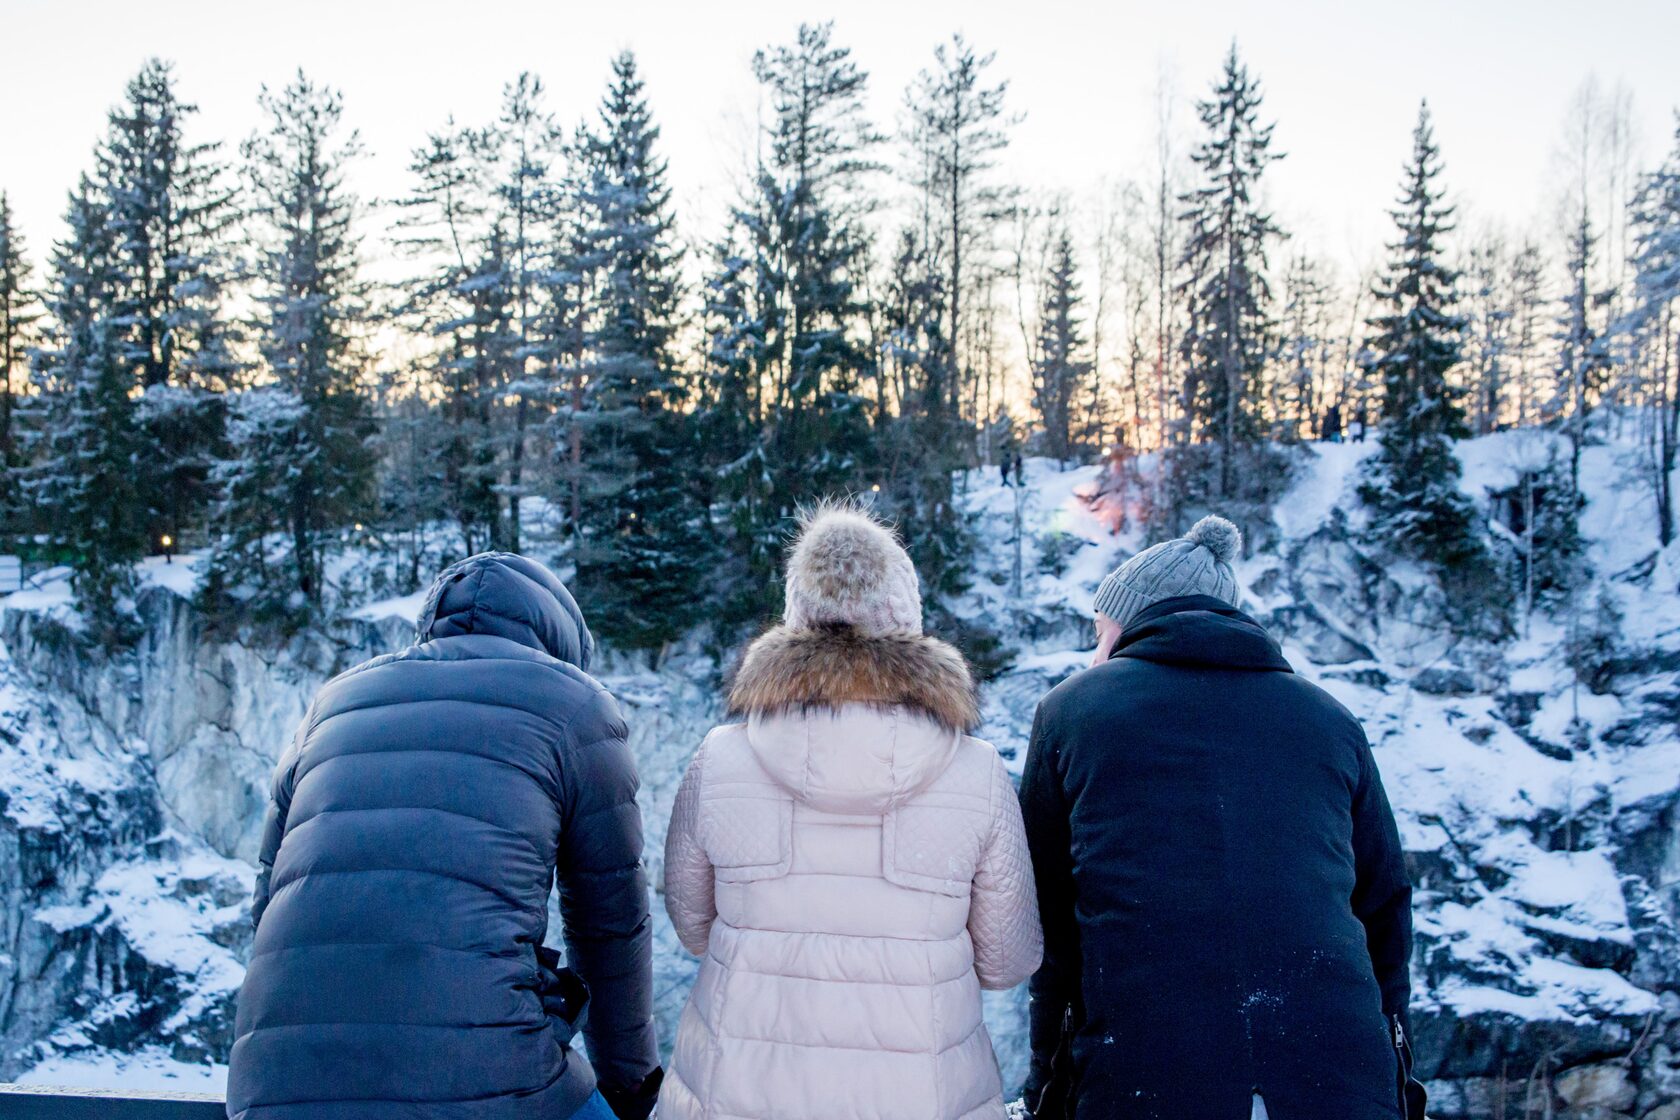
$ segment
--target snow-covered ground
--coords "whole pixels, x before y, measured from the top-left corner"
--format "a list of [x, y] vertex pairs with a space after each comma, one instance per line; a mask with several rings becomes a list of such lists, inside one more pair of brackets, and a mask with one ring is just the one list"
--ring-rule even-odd
[[[1653, 1093], [1680, 1092], [1680, 944], [1674, 930], [1680, 871], [1680, 546], [1658, 549], [1650, 499], [1622, 446], [1590, 448], [1582, 465], [1593, 585], [1580, 599], [1590, 616], [1601, 592], [1620, 609], [1619, 669], [1602, 695], [1578, 685], [1564, 650], [1567, 620], [1537, 614], [1501, 645], [1452, 635], [1422, 572], [1364, 550], [1354, 484], [1367, 444], [1304, 447], [1294, 481], [1240, 569], [1246, 607], [1279, 633], [1294, 667], [1327, 688], [1364, 720], [1398, 814], [1418, 886], [1416, 984], [1420, 1047], [1443, 1117], [1485, 1115], [1493, 1084], [1543, 1071], [1577, 1079], [1639, 1045], [1626, 1114], [1644, 1116]], [[191, 626], [192, 556], [143, 566], [141, 602], [149, 633], [135, 664], [73, 665], [51, 628], [77, 625], [65, 581], [54, 576], [0, 604], [0, 630], [11, 649], [0, 662], [0, 893], [5, 891], [6, 844], [64, 869], [54, 890], [13, 889], [27, 927], [0, 966], [58, 969], [52, 996], [0, 1020], [0, 1069], [33, 1081], [185, 1088], [219, 1084], [231, 996], [237, 985], [250, 846], [267, 771], [308, 695], [328, 673], [404, 639], [420, 594], [366, 602], [332, 634], [273, 653], [212, 642]], [[1024, 487], [1004, 485], [995, 470], [973, 471], [958, 487], [980, 542], [971, 586], [956, 610], [1004, 637], [1011, 662], [986, 690], [982, 731], [1018, 770], [1037, 697], [1088, 661], [1091, 595], [1105, 572], [1145, 543], [1136, 493], [1105, 492], [1099, 470], [1028, 461]], [[669, 805], [688, 756], [718, 713], [718, 665], [687, 647], [654, 671], [608, 656], [600, 672], [624, 703], [643, 772], [650, 869], [656, 882]], [[1464, 443], [1465, 490], [1481, 502], [1545, 458], [1547, 435], [1524, 431]], [[666, 1041], [694, 972], [659, 915], [658, 1011]], [[1020, 993], [995, 998], [987, 1008], [1009, 1080], [1023, 1073], [1025, 1036]], [[78, 821], [131, 812], [135, 825], [76, 842]], [[139, 973], [160, 1016], [139, 1013]]]

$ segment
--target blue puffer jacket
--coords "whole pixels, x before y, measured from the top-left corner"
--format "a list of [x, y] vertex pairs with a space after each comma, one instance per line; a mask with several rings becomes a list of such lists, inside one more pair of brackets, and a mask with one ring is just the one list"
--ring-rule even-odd
[[[257, 938], [238, 1006], [228, 1085], [228, 1114], [238, 1120], [487, 1120], [570, 1117], [599, 1085], [620, 1116], [646, 1116], [658, 1083], [651, 1005], [651, 941], [635, 768], [616, 701], [586, 672], [593, 643], [573, 597], [544, 566], [520, 556], [492, 553], [459, 562], [440, 575], [419, 621], [419, 644], [351, 670], [322, 687], [277, 769], [254, 906]], [[546, 953], [547, 899], [558, 872], [567, 961], [591, 992], [583, 1031], [594, 1066], [565, 1045], [576, 1010]]]

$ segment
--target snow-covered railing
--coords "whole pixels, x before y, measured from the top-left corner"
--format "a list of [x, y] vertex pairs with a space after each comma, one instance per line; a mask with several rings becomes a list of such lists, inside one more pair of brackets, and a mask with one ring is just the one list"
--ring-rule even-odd
[[225, 1116], [225, 1105], [219, 1097], [196, 1093], [59, 1087], [0, 1083], [0, 1120], [218, 1120]]

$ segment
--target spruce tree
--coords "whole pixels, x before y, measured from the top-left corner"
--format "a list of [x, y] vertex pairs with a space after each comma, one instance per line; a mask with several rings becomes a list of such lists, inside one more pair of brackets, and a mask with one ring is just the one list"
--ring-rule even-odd
[[229, 276], [226, 238], [238, 214], [214, 143], [191, 143], [186, 129], [197, 108], [178, 99], [171, 67], [153, 58], [127, 85], [124, 101], [109, 114], [107, 134], [97, 150], [97, 182], [109, 205], [117, 294], [113, 313], [120, 330], [118, 355], [141, 396], [138, 414], [144, 432], [137, 467], [154, 545], [166, 534], [178, 542], [201, 525], [211, 495], [207, 477], [220, 443], [220, 395], [240, 377], [233, 336], [222, 307]]
[[938, 257], [913, 226], [901, 230], [879, 309], [881, 386], [875, 423], [876, 463], [881, 511], [897, 522], [923, 583], [924, 600], [937, 629], [956, 638], [946, 604], [967, 587], [973, 536], [953, 493], [953, 472], [961, 464], [954, 453], [948, 401], [942, 400], [950, 351], [945, 332], [950, 320], [944, 289], [948, 274], [937, 266]]
[[1475, 508], [1459, 486], [1461, 468], [1452, 442], [1467, 435], [1461, 396], [1451, 377], [1463, 358], [1465, 320], [1455, 311], [1457, 274], [1445, 261], [1444, 237], [1455, 228], [1438, 182], [1441, 164], [1426, 103], [1420, 113], [1397, 207], [1392, 213], [1399, 232], [1385, 276], [1373, 291], [1383, 312], [1368, 323], [1374, 332], [1367, 345], [1368, 367], [1383, 387], [1378, 453], [1369, 458], [1359, 493], [1372, 512], [1372, 533], [1382, 543], [1435, 568], [1454, 590], [1491, 596], [1490, 557], [1477, 529]]
[[766, 206], [751, 215], [762, 222], [758, 232], [763, 277], [777, 293], [777, 310], [767, 342], [778, 410], [774, 461], [783, 466], [789, 489], [844, 487], [856, 481], [866, 434], [858, 386], [872, 375], [872, 357], [863, 341], [868, 306], [863, 286], [870, 240], [864, 219], [871, 206], [861, 177], [878, 169], [869, 156], [879, 139], [864, 117], [865, 72], [852, 60], [850, 49], [832, 44], [832, 24], [800, 26], [795, 45], [759, 51], [753, 69], [771, 103], [773, 116], [767, 128], [768, 162], [760, 168], [758, 186]]
[[259, 98], [268, 126], [243, 144], [257, 256], [252, 265], [257, 313], [251, 329], [273, 383], [247, 392], [233, 404], [228, 436], [230, 455], [217, 468], [221, 499], [216, 520], [220, 533], [206, 590], [253, 605], [257, 616], [293, 625], [320, 610], [326, 599], [326, 563], [351, 522], [370, 515], [375, 462], [372, 416], [360, 377], [367, 365], [360, 346], [370, 321], [368, 287], [358, 274], [357, 200], [345, 185], [346, 168], [362, 151], [356, 133], [342, 135], [342, 100], [338, 92], [313, 84], [301, 73], [279, 94], [264, 89]]
[[18, 488], [18, 474], [22, 464], [17, 417], [18, 396], [28, 388], [28, 354], [39, 343], [41, 312], [33, 285], [32, 269], [21, 233], [16, 227], [8, 196], [0, 191], [0, 380], [0, 481], [0, 534], [10, 537], [23, 530]]
[[127, 602], [134, 589], [133, 569], [148, 545], [148, 515], [135, 466], [140, 458], [141, 437], [124, 324], [119, 313], [124, 305], [118, 241], [121, 231], [110, 203], [98, 186], [85, 175], [71, 196], [66, 218], [70, 233], [54, 250], [48, 301], [53, 327], [39, 355], [36, 375], [46, 414], [38, 428], [40, 443], [27, 483], [32, 499], [45, 511], [53, 550], [73, 567], [72, 583], [90, 638], [107, 647], [121, 644], [134, 634]]
[[675, 336], [681, 324], [681, 259], [664, 162], [656, 152], [660, 131], [653, 121], [633, 55], [626, 51], [613, 60], [613, 76], [595, 124], [581, 139], [582, 181], [579, 240], [594, 277], [589, 285], [594, 303], [584, 340], [592, 407], [580, 420], [585, 473], [575, 559], [579, 585], [604, 636], [627, 648], [656, 648], [701, 618], [700, 580], [709, 566], [709, 535], [702, 531], [704, 512], [692, 483], [693, 425], [686, 411], [690, 393], [675, 356]]
[[1032, 362], [1034, 403], [1044, 432], [1044, 452], [1064, 464], [1074, 458], [1077, 451], [1073, 407], [1093, 372], [1087, 355], [1083, 321], [1083, 298], [1070, 233], [1064, 226], [1054, 237], [1041, 288], [1039, 324]]
[[[745, 567], [736, 582], [728, 622], [745, 621], [779, 609], [780, 583], [776, 576], [787, 531], [800, 503], [860, 488], [873, 455], [868, 403], [862, 389], [878, 376], [869, 340], [865, 281], [870, 244], [866, 218], [872, 204], [862, 178], [878, 169], [870, 155], [879, 139], [863, 115], [867, 77], [826, 25], [801, 25], [795, 44], [758, 51], [753, 68], [772, 110], [763, 137], [764, 155], [731, 221], [741, 263], [731, 282], [739, 293], [750, 293], [751, 362], [764, 384], [756, 444], [721, 466], [729, 488], [722, 495]], [[746, 323], [718, 324], [734, 336]]]
[[1273, 125], [1260, 123], [1261, 90], [1232, 45], [1211, 99], [1198, 102], [1198, 115], [1207, 133], [1190, 155], [1201, 182], [1181, 199], [1187, 231], [1181, 264], [1189, 316], [1181, 346], [1185, 367], [1184, 405], [1195, 437], [1218, 442], [1218, 494], [1223, 497], [1233, 494], [1237, 448], [1260, 436], [1256, 404], [1261, 397], [1263, 374], [1274, 347], [1267, 255], [1269, 246], [1283, 236], [1274, 219], [1261, 205], [1260, 180], [1267, 167], [1282, 155], [1271, 150]]

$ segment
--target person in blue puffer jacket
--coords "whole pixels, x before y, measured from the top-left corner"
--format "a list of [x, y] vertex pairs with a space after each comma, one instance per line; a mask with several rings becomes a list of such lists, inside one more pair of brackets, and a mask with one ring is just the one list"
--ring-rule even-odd
[[[276, 769], [253, 909], [256, 932], [249, 970], [239, 995], [228, 1085], [228, 1115], [236, 1120], [367, 1120], [647, 1117], [661, 1081], [651, 1011], [651, 932], [635, 768], [618, 705], [587, 672], [593, 643], [582, 614], [563, 584], [540, 563], [516, 555], [488, 552], [457, 563], [438, 576], [421, 614], [417, 644], [348, 671], [322, 687]], [[544, 945], [550, 889], [558, 877], [567, 969]], [[581, 1029], [588, 1061], [569, 1041]]]

